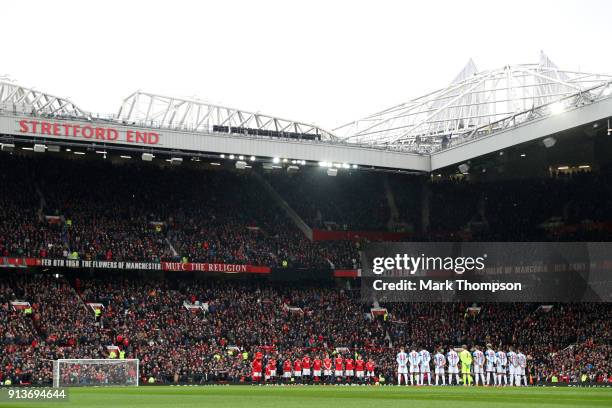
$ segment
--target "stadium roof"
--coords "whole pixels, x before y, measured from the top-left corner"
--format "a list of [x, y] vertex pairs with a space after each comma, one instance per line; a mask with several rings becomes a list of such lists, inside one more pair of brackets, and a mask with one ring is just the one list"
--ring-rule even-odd
[[86, 117], [90, 115], [68, 99], [56, 96], [31, 88], [27, 88], [16, 84], [4, 77], [0, 77], [0, 108], [4, 107], [21, 106], [26, 108], [26, 110], [37, 114], [50, 114], [63, 116], [82, 117]]
[[112, 120], [122, 123], [130, 123], [152, 128], [176, 130], [191, 132], [218, 132], [267, 136], [284, 136], [299, 135], [325, 141], [335, 140], [334, 136], [329, 132], [316, 125], [272, 116], [219, 105], [210, 104], [200, 100], [166, 96], [140, 91], [136, 91], [124, 100], [120, 107], [117, 115], [105, 115], [93, 114], [80, 108], [68, 99], [54, 96], [50, 94], [18, 85], [7, 79], [0, 77], [0, 110], [3, 106], [7, 111], [17, 106], [19, 111], [48, 116], [67, 118], [90, 119], [94, 118]]
[[[428, 172], [462, 162], [513, 146], [544, 138], [562, 131], [612, 117], [612, 76], [560, 69], [542, 52], [538, 64], [508, 65], [496, 70], [479, 71], [471, 59], [449, 86], [342, 126], [330, 132], [316, 125], [204, 102], [200, 100], [165, 96], [139, 91], [133, 93], [122, 102], [117, 114], [107, 115], [91, 114], [67, 99], [17, 85], [0, 77], [0, 142], [12, 143], [12, 141], [102, 144], [110, 148], [196, 156], [248, 155], [263, 161], [282, 159], [343, 168], [352, 164], [374, 168], [400, 169]], [[114, 139], [92, 138], [91, 126], [119, 134]], [[45, 127], [36, 127], [36, 120], [45, 120]], [[31, 126], [22, 124], [23, 120], [32, 121]], [[87, 134], [80, 134], [80, 127], [87, 129]]]
[[228, 133], [259, 134], [266, 136], [266, 132], [319, 136], [321, 140], [331, 140], [335, 139], [331, 133], [315, 125], [266, 115], [259, 112], [251, 112], [224, 106], [216, 105], [195, 99], [189, 99], [165, 96], [140, 91], [136, 91], [123, 101], [117, 116], [120, 120], [145, 124], [146, 126], [188, 131], [224, 131]]
[[489, 133], [517, 125], [546, 113], [538, 109], [560, 101], [569, 105], [580, 103], [579, 99], [592, 101], [600, 97], [604, 89], [603, 85], [612, 80], [612, 76], [565, 70], [559, 68], [541, 51], [539, 63], [532, 64], [507, 65], [499, 69], [479, 71], [471, 59], [449, 86], [365, 117], [334, 129], [334, 133], [343, 141], [421, 153], [430, 153], [475, 137], [480, 133]]

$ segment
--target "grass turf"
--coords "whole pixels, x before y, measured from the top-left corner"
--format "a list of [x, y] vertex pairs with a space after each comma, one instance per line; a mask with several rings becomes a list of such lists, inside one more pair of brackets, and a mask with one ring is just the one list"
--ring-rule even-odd
[[464, 406], [472, 408], [518, 407], [522, 408], [541, 407], [612, 407], [612, 388], [569, 388], [565, 387], [529, 388], [474, 388], [452, 387], [325, 387], [318, 386], [294, 387], [211, 386], [193, 387], [184, 387], [97, 388], [69, 388], [69, 400], [64, 402], [0, 402], [0, 407], [49, 407], [49, 405], [58, 407], [105, 408], [118, 407], [169, 408], [206, 407], [241, 408], [278, 407], [285, 408], [317, 406], [319, 407], [348, 408], [374, 407], [379, 408], [406, 406], [413, 408]]

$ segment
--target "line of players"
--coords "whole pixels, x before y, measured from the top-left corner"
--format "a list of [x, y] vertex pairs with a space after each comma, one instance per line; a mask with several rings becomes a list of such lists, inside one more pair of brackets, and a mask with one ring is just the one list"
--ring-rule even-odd
[[[458, 386], [460, 382], [459, 372], [461, 367], [462, 381], [464, 386], [472, 385], [472, 378], [478, 386], [480, 381], [484, 386], [494, 385], [527, 386], [526, 367], [528, 357], [520, 350], [514, 351], [513, 347], [509, 347], [507, 352], [502, 350], [494, 351], [491, 344], [487, 344], [485, 352], [481, 351], [479, 346], [474, 346], [471, 353], [464, 344], [459, 353], [451, 346], [445, 356], [443, 348], [439, 348], [433, 358], [435, 385], [446, 385], [445, 369], [447, 370], [449, 386], [453, 383], [453, 376]], [[424, 378], [427, 377], [428, 385], [432, 385], [430, 365], [432, 358], [429, 352], [424, 349], [420, 351], [413, 347], [407, 354], [402, 347], [396, 358], [398, 366], [397, 375], [398, 386], [402, 384], [402, 377], [406, 386], [410, 378], [410, 385], [424, 385]]]
[[354, 359], [350, 357], [344, 358], [340, 353], [332, 358], [327, 354], [322, 358], [315, 356], [312, 360], [309, 355], [291, 360], [290, 358], [284, 359], [281, 366], [282, 375], [278, 375], [277, 359], [271, 357], [264, 364], [263, 353], [257, 352], [251, 365], [253, 383], [262, 383], [262, 379], [265, 383], [332, 384], [341, 384], [348, 383], [367, 384], [372, 383], [375, 376], [375, 364], [372, 359], [364, 360], [362, 356], [357, 354]]

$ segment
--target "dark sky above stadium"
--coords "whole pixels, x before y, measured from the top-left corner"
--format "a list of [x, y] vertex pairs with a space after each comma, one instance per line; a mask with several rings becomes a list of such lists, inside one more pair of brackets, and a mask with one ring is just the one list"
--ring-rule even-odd
[[489, 1], [289, 1], [106, 1], [92, 2], [56, 0], [2, 3], [3, 40], [0, 61], [0, 75], [7, 75], [21, 84], [70, 98], [84, 109], [94, 112], [115, 113], [122, 99], [137, 89], [173, 96], [194, 97], [210, 102], [318, 124], [328, 129], [447, 85], [472, 57], [480, 70], [498, 68], [508, 63], [536, 63], [541, 49], [559, 66], [568, 69], [612, 74], [612, 53], [606, 51], [604, 45], [612, 36], [612, 2], [606, 0], [493, 2]]

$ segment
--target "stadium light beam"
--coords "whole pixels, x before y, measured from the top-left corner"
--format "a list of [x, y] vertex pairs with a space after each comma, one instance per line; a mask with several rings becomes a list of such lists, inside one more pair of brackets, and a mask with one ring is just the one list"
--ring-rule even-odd
[[560, 102], [555, 102], [557, 103], [554, 103], [549, 107], [551, 114], [556, 115], [565, 112], [566, 108], [564, 104]]
[[542, 140], [543, 145], [547, 148], [549, 148], [553, 147], [556, 143], [557, 142], [555, 138], [553, 137], [548, 137]]
[[331, 177], [333, 177], [337, 176], [338, 170], [337, 168], [328, 168], [327, 171], [327, 175]]

